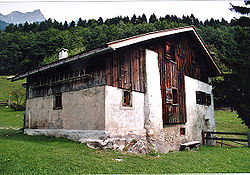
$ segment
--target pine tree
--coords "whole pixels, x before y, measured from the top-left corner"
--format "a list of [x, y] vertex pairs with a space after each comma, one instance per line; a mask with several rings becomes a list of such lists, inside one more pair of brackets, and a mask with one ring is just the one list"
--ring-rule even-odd
[[135, 14], [134, 14], [131, 19], [131, 23], [133, 24], [137, 24], [136, 23], [137, 18]]
[[147, 18], [145, 14], [143, 14], [142, 17], [142, 22], [148, 23], [147, 22]]
[[[240, 25], [242, 27], [235, 27], [235, 40], [237, 43], [237, 47], [235, 51], [236, 55], [235, 54], [235, 58], [228, 59], [227, 64], [232, 70], [232, 74], [228, 77], [231, 82], [231, 86], [237, 88], [234, 88], [234, 92], [231, 93], [233, 94], [237, 94], [237, 98], [232, 99], [233, 105], [242, 121], [250, 128], [250, 109], [249, 105], [250, 93], [250, 57], [249, 50], [250, 52], [250, 25], [249, 20], [250, 21], [248, 16], [242, 16], [238, 19], [236, 19], [235, 23]], [[249, 1], [245, 1], [245, 7], [235, 6], [231, 4], [231, 10], [241, 14], [244, 15], [249, 15], [250, 9], [246, 6], [250, 4], [250, 2]], [[244, 22], [248, 21], [247, 23]]]
[[75, 21], [72, 20], [72, 21], [69, 26], [69, 28], [72, 28], [70, 29], [75, 28]]
[[157, 18], [155, 14], [154, 13], [150, 16], [149, 21], [149, 23], [155, 23], [157, 20]]
[[103, 20], [102, 17], [99, 17], [97, 23], [99, 24], [97, 25], [102, 25], [103, 24]]
[[68, 25], [67, 21], [65, 21], [63, 27], [64, 30], [67, 30], [69, 26]]

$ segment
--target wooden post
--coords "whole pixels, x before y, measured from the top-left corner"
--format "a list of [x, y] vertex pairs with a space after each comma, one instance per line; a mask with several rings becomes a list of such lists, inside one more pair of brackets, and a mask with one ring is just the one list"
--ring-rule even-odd
[[205, 141], [204, 130], [201, 131], [202, 139], [202, 144], [205, 145]]
[[222, 148], [223, 142], [223, 137], [222, 135], [221, 146]]
[[250, 131], [248, 131], [248, 146], [250, 149]]

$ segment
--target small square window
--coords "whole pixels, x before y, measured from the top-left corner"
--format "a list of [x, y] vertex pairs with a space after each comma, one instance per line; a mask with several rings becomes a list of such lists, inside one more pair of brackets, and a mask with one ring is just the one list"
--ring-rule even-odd
[[132, 106], [132, 95], [131, 91], [123, 91], [123, 95], [122, 104], [124, 106]]
[[185, 128], [180, 128], [180, 135], [185, 135], [186, 133]]
[[62, 94], [61, 93], [59, 94], [55, 94], [54, 99], [54, 110], [62, 109]]
[[201, 105], [205, 105], [206, 103], [206, 93], [201, 91], [196, 91], [196, 103]]
[[196, 91], [196, 103], [202, 105], [210, 106], [211, 104], [211, 95], [210, 94], [206, 94], [205, 92], [200, 91]]

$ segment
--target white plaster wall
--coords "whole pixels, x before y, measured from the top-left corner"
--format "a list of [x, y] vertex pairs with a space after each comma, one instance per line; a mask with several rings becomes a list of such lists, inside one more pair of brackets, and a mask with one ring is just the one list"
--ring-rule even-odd
[[109, 135], [114, 137], [118, 136], [133, 135], [138, 135], [145, 136], [144, 121], [144, 94], [139, 92], [132, 91], [132, 107], [130, 107], [122, 106], [122, 98], [123, 90], [119, 88], [110, 86], [105, 86], [105, 131], [110, 134]]
[[26, 125], [25, 128], [30, 128], [34, 129], [39, 128], [43, 129], [48, 128], [55, 129], [62, 129], [63, 127], [62, 120], [62, 111], [60, 110], [53, 110], [53, 96], [48, 96], [46, 97], [40, 97], [29, 99], [26, 100], [26, 122], [25, 120]]
[[26, 128], [35, 129], [57, 129], [80, 130], [104, 130], [105, 124], [105, 118], [104, 98], [104, 94], [105, 86], [100, 86], [87, 89], [77, 91], [69, 92], [62, 93], [62, 109], [58, 110], [53, 110], [53, 101], [54, 97], [53, 95], [49, 96], [29, 99], [27, 99], [26, 104]]
[[[212, 86], [210, 85], [195, 79], [185, 76], [185, 81], [186, 99], [187, 119], [186, 126], [186, 130], [189, 142], [190, 141], [196, 140], [200, 141], [202, 140], [201, 136], [201, 132], [202, 130], [211, 131], [215, 131], [215, 127], [214, 108], [214, 104], [212, 90]], [[196, 104], [196, 91], [202, 91], [208, 94], [211, 94], [211, 105], [209, 106], [202, 105]], [[207, 120], [207, 122], [204, 121]]]
[[96, 86], [98, 87], [94, 87], [78, 91], [74, 91], [65, 93], [64, 92], [62, 96], [63, 104], [62, 114], [63, 116], [63, 123], [64, 129], [88, 130], [104, 130], [105, 124], [105, 107], [104, 103], [105, 97], [105, 86]]
[[144, 112], [145, 118], [145, 127], [147, 131], [147, 135], [151, 136], [158, 135], [162, 129], [163, 128], [162, 113], [162, 100], [161, 96], [160, 79], [160, 74], [158, 64], [158, 55], [156, 52], [146, 49], [146, 57], [145, 62], [146, 62], [145, 66], [146, 70], [145, 85], [146, 91], [145, 96], [145, 100], [144, 104], [145, 108]]

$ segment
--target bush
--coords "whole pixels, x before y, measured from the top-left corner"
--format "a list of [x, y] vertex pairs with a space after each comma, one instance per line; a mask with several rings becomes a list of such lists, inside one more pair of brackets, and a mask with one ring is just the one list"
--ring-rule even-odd
[[25, 88], [24, 88], [20, 85], [16, 85], [18, 86], [13, 87], [11, 91], [10, 98], [10, 107], [17, 111], [20, 111], [25, 109], [25, 97], [26, 93], [25, 92]]

